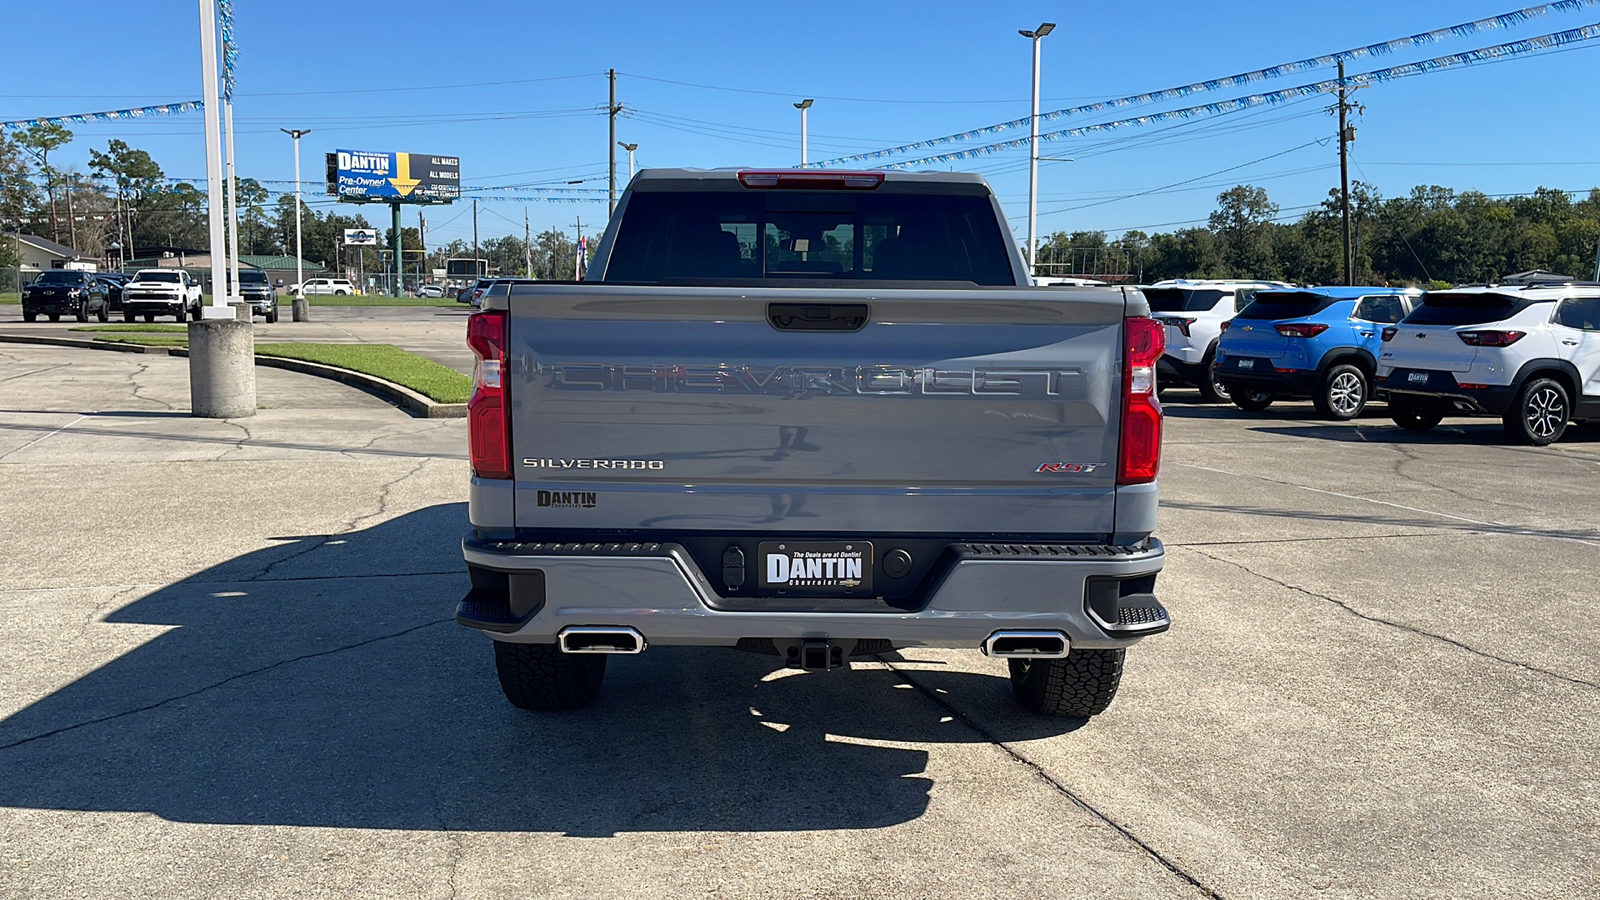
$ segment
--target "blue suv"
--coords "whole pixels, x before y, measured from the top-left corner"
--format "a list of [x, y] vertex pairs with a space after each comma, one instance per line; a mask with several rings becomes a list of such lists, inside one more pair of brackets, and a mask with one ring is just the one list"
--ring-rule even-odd
[[1243, 410], [1262, 410], [1276, 399], [1311, 398], [1321, 416], [1344, 421], [1359, 415], [1371, 397], [1384, 326], [1395, 324], [1409, 312], [1421, 292], [1416, 289], [1364, 287], [1323, 287], [1289, 290], [1260, 291], [1230, 322], [1220, 340], [1215, 359], [1215, 379], [1228, 388], [1232, 401]]

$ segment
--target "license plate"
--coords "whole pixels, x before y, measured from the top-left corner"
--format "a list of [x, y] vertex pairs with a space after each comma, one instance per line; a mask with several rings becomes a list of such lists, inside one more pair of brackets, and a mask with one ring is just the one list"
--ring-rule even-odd
[[760, 543], [758, 547], [759, 563], [759, 587], [764, 592], [828, 595], [870, 593], [872, 588], [873, 548], [871, 542], [859, 541], [837, 542], [808, 542], [784, 541]]
[[1238, 369], [1245, 370], [1253, 369], [1254, 364], [1254, 360], [1250, 359], [1239, 359], [1236, 364]]
[[1428, 380], [1428, 374], [1424, 372], [1412, 372], [1408, 374], [1408, 382], [1413, 383], [1426, 383]]

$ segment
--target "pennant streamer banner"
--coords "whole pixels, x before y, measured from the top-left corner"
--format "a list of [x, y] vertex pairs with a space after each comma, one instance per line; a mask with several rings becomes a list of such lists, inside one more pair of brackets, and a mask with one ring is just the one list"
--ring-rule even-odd
[[46, 124], [66, 125], [142, 118], [146, 117], [176, 115], [196, 111], [203, 108], [203, 101], [197, 100], [178, 103], [56, 117], [45, 117], [16, 121], [0, 122], [0, 129], [27, 129]]
[[[1586, 27], [1346, 77], [1344, 87], [1360, 87], [1470, 64], [1512, 57], [1536, 51], [1600, 38], [1600, 23]], [[1040, 134], [1040, 141], [1053, 141], [1174, 120], [1188, 119], [1276, 104], [1308, 96], [1337, 91], [1341, 85], [1337, 78], [1326, 81], [1187, 108]], [[884, 168], [900, 169], [965, 159], [1029, 146], [1031, 138], [1022, 138], [944, 154], [890, 164]], [[812, 166], [836, 164], [840, 159]]]
[[234, 35], [234, 20], [232, 0], [218, 0], [218, 8], [223, 49], [222, 99], [231, 103], [235, 86], [235, 69], [238, 53]]
[[[1464, 37], [1490, 30], [1510, 28], [1553, 12], [1569, 12], [1600, 4], [1600, 0], [1561, 0], [1554, 2], [1419, 34], [1222, 78], [1111, 100], [1041, 113], [1040, 122], [1118, 108], [1162, 102], [1201, 93], [1230, 88], [1304, 71], [1329, 67], [1346, 60], [1383, 55], [1456, 37]], [[826, 167], [914, 152], [945, 144], [973, 140], [1011, 129], [1029, 127], [1031, 116], [974, 130], [864, 154], [843, 157], [811, 164], [810, 167]]]

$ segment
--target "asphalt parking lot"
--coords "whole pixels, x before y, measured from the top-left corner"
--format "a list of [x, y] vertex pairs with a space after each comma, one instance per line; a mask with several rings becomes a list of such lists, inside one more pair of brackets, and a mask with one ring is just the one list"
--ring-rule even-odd
[[[761, 655], [664, 649], [613, 661], [602, 699], [582, 713], [535, 717], [501, 699], [486, 638], [452, 623], [465, 583], [457, 541], [465, 523], [465, 421], [413, 419], [370, 396], [304, 375], [258, 369], [261, 414], [239, 422], [190, 419], [185, 360], [0, 343], [0, 897], [520, 896], [1456, 898], [1600, 896], [1600, 629], [1592, 612], [1600, 563], [1600, 429], [1576, 429], [1550, 449], [1505, 446], [1495, 421], [1457, 419], [1426, 435], [1400, 431], [1376, 410], [1354, 423], [1323, 423], [1302, 403], [1249, 415], [1169, 395], [1161, 532], [1170, 556], [1159, 587], [1176, 625], [1132, 650], [1118, 702], [1091, 722], [1033, 719], [1011, 705], [1004, 666], [972, 652], [903, 651], [845, 673], [787, 674]], [[327, 324], [413, 348], [459, 340], [459, 315], [431, 336], [421, 314]]]

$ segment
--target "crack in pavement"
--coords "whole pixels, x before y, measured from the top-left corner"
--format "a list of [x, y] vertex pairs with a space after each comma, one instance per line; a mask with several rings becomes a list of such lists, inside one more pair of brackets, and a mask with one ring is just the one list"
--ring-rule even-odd
[[171, 703], [191, 698], [246, 678], [299, 662], [336, 654], [407, 635], [420, 630], [455, 621], [454, 616], [423, 623], [400, 631], [378, 636], [328, 650], [305, 654], [232, 675], [206, 686], [133, 709], [74, 723], [34, 735], [24, 737], [0, 746], [0, 752], [87, 726], [99, 724], [157, 709]]
[[418, 473], [427, 465], [430, 459], [424, 458], [408, 472], [380, 487], [378, 508], [375, 512], [357, 517], [347, 522], [337, 530], [328, 534], [316, 536], [317, 540], [310, 545], [268, 564], [254, 576], [244, 580], [248, 582], [267, 581], [276, 581], [284, 579], [270, 579], [266, 577], [278, 566], [308, 554], [326, 545], [337, 536], [350, 533], [364, 522], [387, 513], [390, 495], [394, 488]]
[[149, 362], [139, 361], [137, 370], [129, 376], [129, 383], [132, 388], [132, 394], [135, 399], [160, 406], [169, 411], [177, 410], [176, 406], [158, 398], [144, 396], [141, 391], [149, 389], [139, 384], [138, 378], [151, 368]]
[[[441, 831], [448, 837], [452, 844], [449, 859], [448, 883], [451, 899], [459, 896], [457, 877], [465, 851], [463, 835], [449, 827], [444, 811], [443, 802], [437, 789], [433, 794], [433, 810]], [[454, 784], [453, 779], [447, 777], [442, 764], [435, 784]]]
[[1344, 601], [1277, 578], [1255, 570], [1241, 563], [1214, 555], [1196, 547], [1182, 547], [1186, 550], [1217, 562], [1232, 566], [1248, 574], [1284, 588], [1333, 605], [1362, 620], [1390, 627], [1436, 641], [1486, 659], [1583, 687], [1600, 690], [1600, 684], [1560, 673], [1517, 660], [1501, 656], [1479, 649], [1461, 641], [1414, 626], [1361, 611]]
[[1090, 804], [1050, 773], [945, 699], [912, 677], [913, 670], [901, 669], [883, 655], [878, 653], [877, 657], [880, 662], [923, 695], [1017, 762], [1027, 767], [1040, 779], [1083, 811], [1104, 824], [1135, 845], [1150, 858], [1212, 900], [1223, 900], [1223, 895], [1203, 882], [1134, 833], [1130, 828]]
[[354, 458], [353, 454], [368, 452], [380, 441], [404, 437], [413, 437], [434, 432], [451, 425], [452, 421], [448, 419], [441, 419], [435, 424], [412, 431], [401, 431], [382, 433], [377, 434], [364, 444], [359, 447], [339, 449], [338, 453]]
[[64, 364], [50, 365], [42, 368], [30, 370], [18, 374], [0, 378], [0, 382], [4, 382], [17, 379], [41, 374], [65, 367], [69, 364], [63, 363]]

